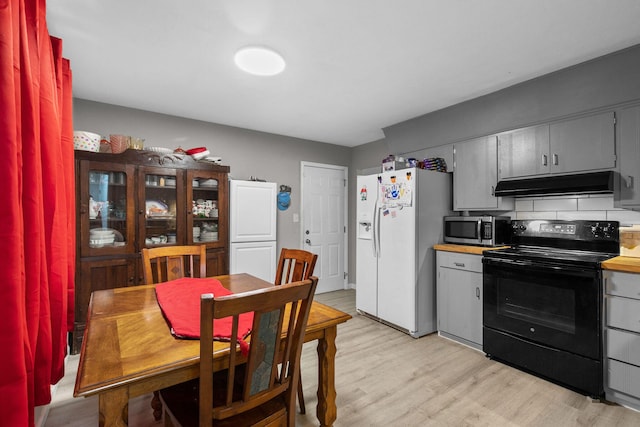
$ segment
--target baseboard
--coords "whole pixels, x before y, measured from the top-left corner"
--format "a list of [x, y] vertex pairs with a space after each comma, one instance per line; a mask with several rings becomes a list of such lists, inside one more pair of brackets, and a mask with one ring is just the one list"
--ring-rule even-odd
[[[45, 405], [37, 406], [34, 409], [34, 423], [35, 427], [43, 427], [46, 423], [50, 408], [50, 404]], [[57, 388], [57, 384], [51, 387], [51, 391], [52, 401], [55, 394]]]
[[[44, 427], [46, 423], [50, 408], [50, 404], [45, 405], [37, 406], [34, 409], [34, 423], [35, 427]], [[57, 383], [51, 386], [51, 401], [53, 401], [58, 387]], [[66, 371], [66, 367], [69, 355], [69, 349], [67, 346], [67, 355], [65, 356], [64, 363], [65, 373]]]

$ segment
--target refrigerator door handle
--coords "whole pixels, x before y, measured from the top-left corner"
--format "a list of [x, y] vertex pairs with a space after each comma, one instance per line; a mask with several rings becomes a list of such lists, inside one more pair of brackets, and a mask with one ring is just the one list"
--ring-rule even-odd
[[378, 259], [379, 255], [379, 211], [377, 199], [374, 204], [373, 221], [373, 237], [372, 241], [373, 256]]

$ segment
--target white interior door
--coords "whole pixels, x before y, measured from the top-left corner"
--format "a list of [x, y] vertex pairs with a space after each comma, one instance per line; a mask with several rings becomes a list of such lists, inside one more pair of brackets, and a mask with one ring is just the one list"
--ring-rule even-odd
[[318, 258], [314, 272], [319, 279], [316, 292], [320, 293], [344, 289], [345, 279], [345, 242], [346, 186], [347, 168], [339, 166], [324, 165], [302, 162], [302, 230], [303, 248], [317, 254]]

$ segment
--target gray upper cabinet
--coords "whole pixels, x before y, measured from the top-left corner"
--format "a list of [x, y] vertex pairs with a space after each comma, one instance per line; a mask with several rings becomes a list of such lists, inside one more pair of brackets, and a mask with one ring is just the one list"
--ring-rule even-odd
[[540, 176], [547, 174], [562, 174], [611, 169], [616, 168], [615, 135], [615, 119], [613, 111], [600, 114], [526, 128], [500, 134], [499, 139], [499, 179], [505, 179]]
[[613, 111], [601, 114], [550, 124], [551, 173], [564, 173], [616, 168], [615, 146], [615, 117]]
[[533, 176], [548, 173], [550, 169], [549, 154], [549, 125], [543, 125], [530, 127], [500, 134], [498, 142], [499, 146], [498, 152], [499, 158], [499, 170], [498, 174], [500, 180], [518, 177], [522, 177]]
[[453, 152], [454, 160], [454, 210], [458, 211], [467, 210], [508, 210], [513, 209], [514, 203], [512, 198], [495, 197], [495, 186], [497, 182], [497, 136], [493, 135], [454, 144]]
[[618, 189], [615, 194], [617, 204], [622, 207], [636, 208], [640, 206], [640, 192], [639, 188], [640, 170], [640, 106], [630, 107], [617, 112], [617, 126], [620, 155], [619, 165], [620, 169], [620, 179], [617, 183]]

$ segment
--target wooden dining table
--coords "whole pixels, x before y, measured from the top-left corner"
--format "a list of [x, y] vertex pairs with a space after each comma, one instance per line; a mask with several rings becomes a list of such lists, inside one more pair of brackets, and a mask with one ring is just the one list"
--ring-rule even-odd
[[[92, 292], [85, 332], [82, 344], [74, 392], [74, 397], [99, 396], [99, 426], [128, 426], [128, 405], [129, 399], [199, 377], [199, 340], [179, 339], [173, 336], [156, 299], [155, 285], [141, 285]], [[335, 381], [335, 364], [337, 325], [351, 319], [351, 315], [314, 301], [310, 312], [305, 335], [305, 342], [317, 341], [318, 367], [318, 400], [316, 414], [321, 426], [331, 426], [337, 417]], [[238, 293], [274, 286], [270, 283], [247, 274], [215, 276], [228, 290]], [[214, 345], [214, 370], [224, 370], [230, 352], [229, 343], [216, 341]]]

